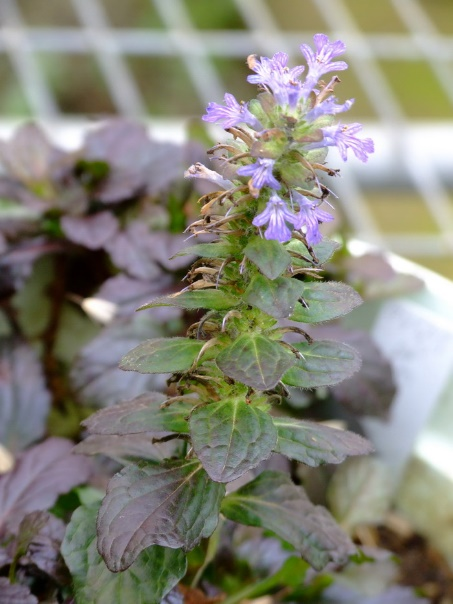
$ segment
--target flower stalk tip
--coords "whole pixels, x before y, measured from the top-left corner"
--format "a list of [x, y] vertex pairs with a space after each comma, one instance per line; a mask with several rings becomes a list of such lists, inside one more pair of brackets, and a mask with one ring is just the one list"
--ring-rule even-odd
[[[342, 40], [330, 41], [327, 35], [320, 33], [314, 36], [314, 48], [304, 43], [299, 47], [307, 65], [289, 66], [289, 56], [283, 52], [276, 52], [271, 58], [254, 55], [248, 56], [247, 63], [253, 73], [247, 79], [249, 83], [258, 85], [260, 92], [257, 98], [247, 103], [238, 102], [232, 94], [226, 93], [223, 104], [209, 103], [202, 120], [221, 125], [234, 136], [234, 144], [222, 146], [228, 154], [214, 157], [220, 169], [218, 184], [225, 183], [225, 173], [234, 188], [243, 185], [248, 187], [250, 199], [256, 200], [255, 213], [250, 223], [261, 230], [265, 226], [264, 237], [284, 243], [290, 239], [293, 231], [300, 231], [310, 246], [323, 239], [318, 225], [333, 220], [333, 216], [321, 207], [327, 195], [318, 195], [321, 190], [329, 192], [328, 188], [320, 182], [318, 173], [332, 175], [338, 172], [324, 166], [328, 148], [336, 146], [343, 161], [347, 161], [349, 151], [362, 162], [367, 162], [370, 154], [374, 152], [374, 142], [369, 138], [359, 138], [362, 124], [354, 123], [347, 125], [335, 122], [336, 117], [350, 109], [355, 99], [340, 101], [332, 93], [340, 78], [334, 74], [326, 84], [322, 79], [326, 74], [347, 70], [347, 63], [337, 58], [347, 50]], [[191, 177], [206, 177], [206, 171], [198, 170]], [[239, 202], [232, 193], [231, 200], [235, 205]]]

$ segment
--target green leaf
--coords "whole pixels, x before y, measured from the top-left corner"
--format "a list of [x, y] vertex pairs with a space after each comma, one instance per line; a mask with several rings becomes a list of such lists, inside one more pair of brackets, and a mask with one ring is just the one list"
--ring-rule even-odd
[[286, 385], [304, 388], [312, 388], [333, 385], [349, 377], [359, 369], [361, 364], [360, 356], [356, 350], [347, 344], [332, 341], [320, 340], [312, 343], [302, 342], [293, 345], [304, 357], [297, 359], [294, 366], [286, 372], [282, 379]]
[[280, 472], [264, 471], [257, 478], [226, 497], [222, 504], [222, 513], [229, 519], [246, 525], [261, 527], [272, 531], [295, 547], [301, 554], [303, 558], [317, 570], [321, 570], [331, 561], [337, 564], [344, 564], [355, 550], [353, 543], [341, 530], [324, 507], [312, 505], [303, 489], [294, 485], [288, 476]]
[[239, 398], [232, 400], [224, 400], [195, 409], [190, 418], [190, 429], [194, 450], [206, 471], [212, 480], [220, 482], [229, 482], [239, 477], [269, 457], [276, 443], [277, 433], [269, 414]]
[[155, 545], [143, 550], [133, 565], [120, 574], [111, 572], [106, 566], [97, 549], [96, 540], [96, 518], [99, 504], [79, 507], [74, 513], [68, 526], [62, 546], [62, 553], [73, 579], [77, 604], [124, 604], [128, 602], [145, 602], [149, 604], [160, 604], [161, 600], [185, 575], [187, 566], [186, 557], [180, 549], [172, 549]]
[[[151, 434], [156, 438], [161, 438], [173, 433], [188, 433], [188, 424], [185, 418], [192, 407], [180, 402], [173, 403], [168, 407], [161, 409], [161, 405], [166, 399], [165, 395], [155, 392], [150, 392], [138, 396], [131, 400], [98, 411], [81, 423], [91, 434], [110, 435], [121, 435], [145, 433]], [[193, 404], [197, 403], [194, 399]]]
[[98, 548], [110, 570], [114, 572], [121, 571], [129, 567], [143, 550], [151, 545], [158, 545], [189, 550], [196, 546], [202, 538], [209, 537], [217, 526], [220, 504], [225, 492], [224, 485], [211, 481], [197, 459], [164, 462], [160, 464], [145, 462], [127, 466], [110, 480], [107, 491], [98, 516]]
[[173, 306], [188, 309], [197, 309], [202, 308], [216, 310], [227, 310], [240, 304], [241, 300], [236, 297], [221, 290], [215, 289], [204, 289], [184, 292], [158, 298], [138, 308], [138, 310], [162, 306]]
[[297, 301], [301, 296], [304, 289], [304, 283], [295, 279], [280, 277], [273, 280], [270, 280], [262, 275], [256, 275], [251, 281], [244, 294], [244, 298], [247, 303], [258, 308], [264, 312], [277, 319], [289, 317], [294, 311]]
[[[313, 267], [313, 262], [309, 252], [305, 245], [300, 241], [293, 238], [285, 246], [286, 250], [307, 258], [307, 260], [294, 256], [292, 256], [292, 265], [299, 267]], [[340, 244], [335, 241], [325, 238], [323, 238], [321, 242], [312, 247], [318, 261], [318, 265], [321, 266], [329, 260], [340, 246]]]
[[371, 443], [362, 437], [354, 433], [332, 428], [315, 422], [296, 420], [298, 419], [277, 417], [273, 419], [278, 434], [278, 439], [275, 451], [312, 467], [328, 463], [341, 463], [346, 457], [370, 453], [373, 449]]
[[308, 323], [316, 323], [326, 321], [346, 314], [361, 304], [362, 300], [358, 293], [350, 286], [346, 284], [337, 282], [305, 282], [302, 296], [305, 304], [297, 303], [293, 314], [289, 318], [293, 321]]
[[296, 361], [296, 356], [276, 342], [271, 340], [260, 334], [242, 334], [233, 343], [218, 354], [216, 361], [219, 368], [229, 377], [258, 390], [267, 390], [273, 388], [289, 368], [293, 366]]
[[279, 242], [275, 240], [269, 240], [256, 236], [251, 238], [244, 250], [245, 256], [258, 267], [265, 276], [272, 280], [280, 276], [287, 268], [291, 261], [291, 257]]
[[173, 258], [175, 257], [187, 255], [195, 255], [208, 258], [226, 258], [235, 254], [237, 248], [233, 245], [228, 243], [219, 242], [217, 243], [203, 243], [196, 245], [187, 247], [174, 255]]
[[147, 340], [133, 349], [121, 359], [119, 367], [124, 370], [131, 371], [136, 371], [140, 373], [169, 373], [173, 372], [184, 371], [190, 368], [204, 344], [204, 342], [182, 337], [176, 337], [174, 338], [158, 338]]

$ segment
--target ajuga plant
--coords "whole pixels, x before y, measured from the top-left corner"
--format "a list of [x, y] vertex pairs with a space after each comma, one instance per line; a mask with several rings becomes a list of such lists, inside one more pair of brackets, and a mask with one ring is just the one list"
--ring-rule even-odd
[[[170, 306], [198, 312], [184, 336], [145, 340], [122, 358], [120, 366], [124, 370], [148, 374], [171, 373], [166, 394], [147, 392], [127, 402], [99, 411], [83, 423], [91, 438], [135, 438], [137, 443], [155, 443], [111, 479], [101, 505], [78, 508], [68, 529], [62, 550], [75, 582], [77, 603], [132, 601], [131, 593], [148, 604], [161, 602], [187, 574], [186, 554], [208, 537], [207, 558], [212, 559], [223, 522], [260, 527], [274, 533], [316, 570], [344, 565], [357, 550], [324, 508], [311, 503], [301, 486], [294, 483], [289, 474], [268, 469], [266, 465], [274, 453], [311, 466], [340, 462], [347, 456], [368, 453], [372, 447], [361, 436], [318, 423], [281, 416], [279, 404], [292, 387], [313, 389], [338, 383], [359, 370], [360, 361], [354, 348], [337, 341], [313, 340], [306, 327], [339, 317], [360, 304], [360, 296], [347, 284], [321, 281], [322, 268], [335, 251], [336, 244], [322, 236], [319, 224], [330, 221], [329, 186], [323, 180], [338, 173], [325, 165], [328, 147], [335, 146], [345, 161], [349, 150], [364, 163], [373, 149], [373, 141], [356, 137], [362, 125], [336, 123], [337, 115], [348, 110], [354, 101], [338, 102], [333, 93], [340, 78], [328, 74], [346, 69], [346, 63], [335, 58], [346, 50], [342, 41], [331, 42], [323, 33], [314, 37], [315, 49], [303, 44], [300, 48], [308, 66], [288, 67], [288, 56], [281, 51], [271, 58], [250, 56], [248, 81], [259, 86], [257, 99], [241, 104], [230, 94], [225, 94], [224, 104], [209, 103], [204, 121], [221, 124], [232, 137], [209, 150], [215, 171], [200, 164], [192, 165], [185, 176], [209, 180], [216, 189], [200, 198], [201, 216], [187, 230], [193, 238], [209, 236], [209, 240], [186, 248], [178, 255], [197, 255], [180, 292], [155, 299], [139, 310]], [[224, 602], [238, 602], [238, 595], [230, 594]], [[196, 583], [204, 569], [203, 565], [194, 579]], [[94, 524], [97, 516], [97, 546]]]

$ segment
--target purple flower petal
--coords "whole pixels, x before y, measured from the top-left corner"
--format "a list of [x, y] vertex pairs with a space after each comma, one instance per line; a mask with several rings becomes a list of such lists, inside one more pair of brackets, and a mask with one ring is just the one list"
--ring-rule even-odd
[[241, 123], [245, 123], [258, 130], [262, 130], [262, 126], [258, 119], [249, 111], [246, 104], [239, 103], [232, 94], [225, 93], [224, 98], [224, 106], [214, 102], [209, 103], [206, 109], [207, 113], [201, 117], [205, 121], [213, 123], [222, 123], [225, 129], [233, 127]]
[[330, 222], [335, 218], [329, 213], [320, 209], [318, 205], [303, 195], [293, 190], [293, 199], [299, 206], [299, 211], [296, 217], [295, 228], [301, 230], [305, 235], [308, 245], [314, 245], [320, 242], [322, 238], [319, 228], [319, 224], [323, 222]]
[[302, 88], [302, 84], [298, 79], [300, 75], [304, 70], [304, 66], [297, 66], [291, 69], [287, 68], [288, 54], [281, 52], [275, 54], [272, 59], [265, 57], [261, 57], [260, 60], [254, 55], [250, 56], [248, 60], [249, 67], [258, 75], [251, 75], [247, 77], [248, 82], [264, 86], [271, 90], [277, 102], [282, 106], [286, 106], [295, 107], [299, 101]]
[[285, 222], [295, 224], [297, 220], [296, 216], [289, 210], [285, 201], [280, 198], [277, 194], [273, 194], [269, 200], [264, 211], [257, 215], [252, 222], [253, 225], [260, 227], [268, 224], [265, 234], [265, 239], [275, 239], [282, 243], [291, 239], [291, 231]]
[[360, 139], [354, 135], [362, 130], [362, 126], [359, 122], [348, 125], [343, 125], [339, 124], [335, 126], [327, 127], [321, 129], [327, 146], [337, 146], [343, 160], [347, 161], [347, 150], [351, 149], [355, 156], [363, 162], [367, 162], [369, 154], [374, 152], [374, 144], [371, 138]]
[[343, 61], [337, 61], [331, 62], [333, 58], [343, 53], [346, 49], [345, 44], [341, 41], [330, 42], [328, 37], [324, 34], [315, 34], [314, 39], [316, 50], [316, 54], [311, 47], [305, 44], [300, 45], [300, 49], [306, 60], [309, 68], [308, 74], [305, 82], [303, 86], [303, 93], [306, 99], [322, 75], [332, 71], [339, 71], [347, 69], [348, 65]]
[[364, 162], [367, 162], [369, 154], [374, 152], [374, 144], [372, 139], [368, 138], [364, 139], [359, 139], [354, 135], [361, 130], [363, 126], [359, 123], [355, 123], [348, 125], [339, 124], [332, 126], [325, 127], [320, 129], [323, 134], [323, 140], [314, 142], [305, 145], [307, 150], [329, 146], [336, 146], [338, 149], [343, 160], [347, 162], [347, 152], [350, 148], [357, 158]]
[[319, 117], [326, 115], [334, 115], [338, 113], [348, 111], [353, 104], [355, 99], [350, 99], [346, 101], [342, 104], [337, 104], [336, 101], [337, 99], [333, 96], [331, 96], [326, 99], [313, 107], [305, 116], [305, 120], [309, 122], [313, 122]]
[[273, 168], [276, 160], [265, 158], [258, 158], [256, 162], [242, 167], [237, 170], [237, 174], [243, 176], [251, 176], [253, 190], [252, 193], [253, 196], [257, 197], [261, 188], [267, 186], [275, 189], [279, 189], [281, 185], [280, 184], [273, 175]]

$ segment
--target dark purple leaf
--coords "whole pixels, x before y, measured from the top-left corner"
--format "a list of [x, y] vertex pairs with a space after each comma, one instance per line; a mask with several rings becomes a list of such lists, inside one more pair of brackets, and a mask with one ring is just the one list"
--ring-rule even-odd
[[182, 147], [169, 143], [160, 143], [150, 139], [144, 126], [129, 121], [121, 118], [106, 122], [102, 127], [87, 134], [83, 155], [84, 159], [105, 161], [110, 167], [110, 172], [97, 193], [97, 197], [105, 203], [118, 203], [143, 191], [153, 195], [166, 188], [183, 173], [182, 160]]
[[190, 262], [191, 257], [183, 256], [177, 256], [178, 253], [187, 246], [187, 236], [182, 234], [181, 235], [170, 233], [166, 231], [157, 231], [152, 233], [153, 245], [150, 250], [153, 260], [157, 261], [163, 268], [174, 271], [186, 267]]
[[175, 440], [161, 443], [153, 443], [154, 434], [142, 433], [141, 434], [125, 435], [91, 435], [74, 447], [74, 453], [88, 455], [104, 455], [113, 459], [124, 465], [135, 459], [144, 459], [158, 462], [170, 458], [175, 455], [179, 445], [179, 441]]
[[51, 242], [43, 237], [29, 237], [19, 244], [12, 246], [4, 252], [0, 258], [0, 266], [26, 265], [31, 271], [31, 266], [34, 261], [43, 255], [57, 252], [63, 250], [63, 245], [59, 242]]
[[294, 485], [289, 477], [282, 472], [264, 471], [258, 477], [227, 496], [222, 503], [222, 512], [229, 519], [242, 524], [264, 528], [272, 531], [295, 547], [306, 561], [317, 570], [323, 569], [330, 561], [338, 565], [344, 565], [355, 551], [355, 547], [349, 538], [340, 528], [325, 507], [313, 505], [302, 488]]
[[55, 177], [60, 174], [61, 166], [65, 163], [68, 154], [52, 145], [45, 134], [36, 124], [28, 123], [18, 128], [9, 142], [0, 141], [0, 162], [4, 167], [6, 172], [17, 180], [24, 183], [42, 183]]
[[278, 441], [274, 450], [284, 455], [313, 467], [328, 463], [341, 463], [346, 457], [351, 456], [367, 454], [374, 450], [371, 443], [362, 437], [349, 431], [336, 429], [315, 422], [298, 420], [294, 418], [280, 417], [274, 417], [273, 421], [278, 433]]
[[15, 531], [26, 514], [33, 511], [44, 510], [52, 506], [60, 494], [65, 493], [75, 486], [84, 482], [89, 478], [91, 465], [89, 461], [72, 453], [73, 443], [68, 440], [60, 438], [51, 438], [23, 453], [12, 470], [0, 477], [0, 530], [5, 529]]
[[106, 243], [110, 239], [116, 234], [119, 228], [119, 222], [112, 213], [105, 211], [88, 216], [81, 217], [77, 216], [63, 216], [61, 220], [62, 229], [69, 240], [92, 250], [102, 248]]
[[[151, 299], [164, 291], [169, 291], [173, 283], [171, 275], [161, 274], [158, 280], [141, 280], [133, 278], [122, 273], [105, 281], [95, 296], [102, 299], [107, 300], [116, 304], [118, 309], [117, 316], [130, 315], [134, 313], [138, 308], [146, 304]], [[153, 310], [151, 315], [156, 322], [168, 321], [179, 317], [181, 313], [180, 309], [168, 307], [161, 307]]]
[[192, 549], [203, 538], [209, 537], [217, 526], [220, 504], [225, 492], [225, 486], [211, 481], [197, 459], [170, 461], [160, 464], [145, 462], [128, 466], [114, 476], [110, 482], [98, 516], [98, 548], [110, 570], [116, 572], [127, 569], [144, 549], [152, 545], [159, 545], [172, 548]]
[[123, 322], [113, 324], [106, 328], [81, 351], [72, 368], [70, 375], [73, 387], [77, 392], [80, 400], [93, 405], [105, 407], [150, 390], [162, 390], [165, 385], [166, 376], [142, 375], [121, 371], [118, 367], [119, 360], [128, 352], [148, 337], [156, 334], [158, 326], [142, 313], [135, 316], [133, 321]]
[[13, 452], [20, 450], [43, 436], [50, 405], [50, 395], [46, 387], [40, 364], [34, 350], [27, 344], [13, 340], [0, 340], [0, 442]]
[[124, 230], [119, 232], [106, 243], [105, 248], [110, 255], [112, 260], [116, 266], [126, 271], [132, 276], [140, 279], [149, 280], [158, 280], [162, 272], [160, 267], [154, 259], [155, 247], [154, 234], [150, 232], [146, 224], [137, 221], [129, 224]]
[[147, 432], [153, 434], [155, 438], [161, 438], [174, 433], [188, 432], [188, 424], [185, 418], [193, 405], [198, 401], [194, 399], [187, 400], [193, 404], [189, 405], [182, 402], [175, 402], [167, 408], [161, 408], [161, 404], [166, 401], [167, 397], [159, 392], [150, 392], [105, 409], [100, 410], [81, 423], [92, 434], [117, 435], [138, 434]]
[[337, 326], [324, 326], [311, 331], [315, 337], [327, 337], [347, 343], [359, 352], [362, 359], [362, 366], [359, 372], [332, 387], [332, 391], [336, 399], [354, 414], [386, 418], [396, 393], [396, 389], [391, 365], [385, 358], [373, 341], [369, 333], [360, 330], [344, 329]]
[[29, 588], [26, 586], [18, 584], [11, 584], [6, 577], [0, 577], [0, 604], [38, 604], [38, 600], [35, 596], [31, 594]]
[[20, 551], [26, 552], [19, 561], [23, 565], [33, 565], [43, 572], [50, 576], [58, 583], [63, 583], [68, 581], [68, 573], [60, 554], [60, 547], [65, 534], [66, 527], [63, 521], [57, 518], [48, 512], [39, 511], [28, 514], [22, 521], [19, 528], [18, 540], [20, 543]]

